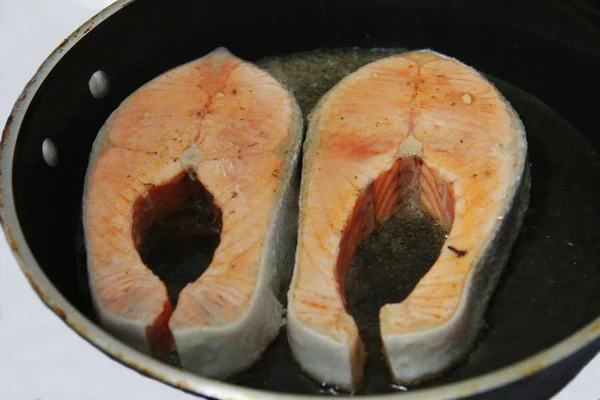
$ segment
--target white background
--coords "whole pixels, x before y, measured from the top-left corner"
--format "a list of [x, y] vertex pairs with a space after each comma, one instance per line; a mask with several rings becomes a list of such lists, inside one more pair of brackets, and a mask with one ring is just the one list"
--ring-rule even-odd
[[[11, 253], [2, 231], [0, 229], [0, 400], [77, 400], [160, 399], [179, 400], [196, 398], [136, 373], [103, 355], [73, 332], [42, 304], [25, 279]], [[0, 129], [4, 124], [14, 102], [27, 82], [46, 57], [57, 45], [81, 24], [111, 2], [111, 0], [0, 0]], [[600, 354], [557, 396], [554, 400], [600, 400]]]

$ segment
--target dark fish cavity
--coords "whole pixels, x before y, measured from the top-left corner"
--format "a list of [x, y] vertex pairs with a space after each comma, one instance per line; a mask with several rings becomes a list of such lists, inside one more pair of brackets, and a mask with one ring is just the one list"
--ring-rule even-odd
[[[562, 277], [573, 275], [574, 260], [594, 259], [582, 245], [593, 238], [600, 244], [600, 236], [591, 225], [584, 223], [575, 230], [570, 218], [560, 216], [576, 214], [591, 221], [600, 220], [600, 211], [591, 200], [598, 194], [594, 187], [600, 187], [600, 159], [586, 141], [564, 120], [536, 98], [504, 82], [488, 76], [515, 108], [523, 120], [527, 133], [533, 185], [531, 205], [520, 236], [486, 317], [486, 323], [473, 350], [467, 359], [439, 378], [415, 387], [423, 387], [453, 382], [497, 369], [540, 351], [570, 334], [575, 324], [561, 324], [560, 317], [568, 306], [558, 305], [543, 309], [532, 303], [531, 293], [551, 293], [537, 286], [553, 282], [559, 293], [569, 292]], [[346, 291], [347, 309], [355, 319], [367, 350], [365, 381], [355, 394], [373, 394], [406, 391], [406, 387], [393, 384], [381, 350], [378, 315], [383, 304], [399, 302], [409, 294], [436, 259], [445, 240], [445, 234], [437, 223], [410, 202], [361, 242], [355, 254], [348, 276]], [[186, 205], [151, 225], [140, 248], [141, 257], [166, 284], [171, 302], [175, 303], [179, 292], [186, 284], [197, 279], [210, 263], [219, 241], [220, 230], [203, 199], [189, 200]], [[341, 79], [361, 66], [380, 58], [400, 53], [400, 49], [353, 49], [321, 50], [266, 58], [258, 61], [258, 65], [271, 73], [294, 93], [306, 118], [321, 96]], [[279, 392], [305, 394], [341, 394], [337, 389], [314, 381], [303, 373], [291, 354], [284, 325], [278, 337], [254, 366], [230, 380], [233, 384]], [[582, 326], [600, 312], [600, 297], [587, 299], [588, 308], [570, 314]], [[285, 306], [288, 281], [281, 285], [280, 299]], [[586, 278], [600, 286], [600, 274]], [[171, 355], [166, 362], [178, 366], [176, 356]], [[294, 257], [289, 255], [287, 268], [292, 268]], [[459, 257], [465, 250], [452, 249]], [[537, 334], [525, 334], [524, 330], [535, 330]], [[518, 308], [523, 312], [516, 314], [512, 311]], [[550, 264], [554, 269], [542, 270]]]
[[175, 307], [180, 292], [189, 283], [196, 281], [207, 268], [211, 262], [215, 251], [220, 241], [221, 225], [204, 198], [198, 197], [189, 200], [183, 207], [155, 221], [145, 232], [139, 251], [142, 261], [166, 284], [168, 296], [172, 306]]

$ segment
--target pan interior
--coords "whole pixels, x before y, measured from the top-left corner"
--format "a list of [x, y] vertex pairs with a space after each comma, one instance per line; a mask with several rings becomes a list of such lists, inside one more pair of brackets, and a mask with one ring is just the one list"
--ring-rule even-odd
[[[501, 80], [490, 77], [521, 116], [527, 132], [532, 178], [531, 202], [521, 234], [486, 316], [486, 326], [481, 332], [476, 347], [466, 360], [441, 377], [416, 387], [428, 387], [462, 380], [504, 367], [552, 346], [596, 318], [600, 313], [600, 269], [597, 265], [600, 254], [600, 209], [597, 205], [600, 194], [600, 157], [577, 130], [537, 98]], [[24, 122], [22, 132], [34, 132], [29, 135], [20, 135], [15, 153], [14, 190], [19, 220], [35, 256], [49, 278], [70, 301], [84, 313], [93, 318], [85, 270], [85, 250], [81, 227], [81, 190], [91, 142], [99, 127], [110, 113], [132, 88], [124, 79], [115, 81], [116, 93], [104, 103], [95, 102], [77, 115], [63, 108], [60, 102], [52, 102], [51, 92], [42, 90], [27, 115], [34, 116]], [[356, 254], [350, 275], [355, 277], [355, 282], [349, 282], [348, 291], [360, 284], [359, 293], [349, 294], [350, 306], [360, 322], [360, 309], [376, 308], [384, 299], [383, 294], [392, 290], [409, 291], [431, 263], [422, 261], [440, 249], [439, 228], [414, 211], [404, 210], [407, 214], [381, 229], [400, 230], [402, 222], [412, 217], [423, 229], [415, 252], [386, 252], [383, 238], [364, 241]], [[306, 116], [319, 97], [345, 74], [370, 61], [398, 51], [346, 49], [300, 53], [260, 60], [259, 64], [270, 71], [296, 94]], [[231, 380], [235, 384], [274, 391], [296, 393], [336, 393], [335, 389], [324, 386], [305, 376], [291, 357], [284, 329], [282, 333], [254, 367]], [[357, 394], [371, 394], [407, 390], [392, 384], [380, 359], [369, 357], [366, 382]], [[414, 279], [404, 279], [405, 287], [382, 287], [382, 283], [359, 273], [367, 268], [384, 268], [387, 260], [397, 260], [399, 276], [410, 271]], [[38, 148], [44, 135], [50, 132], [62, 132], [55, 140], [61, 155], [61, 163], [54, 169], [44, 165]], [[43, 103], [53, 104], [52, 112], [68, 115], [67, 122], [56, 122], [40, 108]], [[43, 208], [39, 203], [40, 192], [47, 196]], [[352, 300], [361, 298], [367, 302], [353, 305]], [[142, 75], [153, 76], [155, 71], [143, 70]], [[374, 322], [365, 320], [362, 330]], [[394, 236], [396, 241], [404, 240], [402, 236]], [[375, 349], [378, 343], [370, 343], [371, 349]], [[56, 173], [62, 177], [56, 182]], [[47, 213], [48, 207], [56, 212]]]

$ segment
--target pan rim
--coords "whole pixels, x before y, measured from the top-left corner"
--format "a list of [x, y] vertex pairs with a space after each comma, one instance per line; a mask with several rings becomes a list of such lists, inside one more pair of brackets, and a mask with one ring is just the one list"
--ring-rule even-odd
[[[203, 396], [232, 399], [282, 399], [287, 400], [330, 399], [330, 396], [299, 395], [278, 393], [248, 388], [206, 378], [169, 366], [131, 348], [110, 335], [96, 325], [67, 301], [46, 276], [34, 257], [26, 241], [16, 213], [12, 188], [12, 172], [14, 152], [23, 119], [33, 99], [44, 80], [66, 53], [96, 26], [136, 0], [118, 0], [97, 14], [78, 28], [59, 46], [46, 59], [26, 86], [14, 105], [6, 124], [0, 147], [0, 211], [1, 223], [12, 251], [22, 271], [41, 300], [71, 328], [94, 346], [113, 359], [147, 376], [188, 392]], [[393, 400], [400, 397], [407, 400], [444, 399], [471, 396], [502, 387], [528, 377], [568, 357], [600, 337], [600, 315], [594, 321], [549, 348], [518, 362], [485, 374], [450, 384], [395, 394], [384, 394], [360, 396], [365, 399]]]

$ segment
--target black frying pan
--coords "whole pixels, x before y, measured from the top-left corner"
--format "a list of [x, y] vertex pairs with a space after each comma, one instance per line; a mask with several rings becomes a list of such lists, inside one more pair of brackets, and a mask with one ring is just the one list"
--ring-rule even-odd
[[[106, 334], [94, 324], [82, 279], [84, 246], [81, 234], [81, 204], [83, 181], [91, 145], [101, 125], [124, 98], [142, 84], [166, 70], [204, 54], [218, 46], [226, 46], [237, 56], [256, 61], [268, 56], [321, 48], [359, 47], [430, 48], [451, 55], [489, 75], [520, 114], [528, 133], [532, 178], [532, 199], [524, 228], [486, 317], [487, 325], [470, 357], [444, 376], [398, 395], [408, 398], [546, 398], [563, 386], [600, 348], [600, 206], [600, 158], [595, 149], [600, 148], [600, 11], [587, 1], [463, 1], [458, 4], [445, 1], [311, 1], [179, 1], [175, 3], [149, 0], [117, 3], [85, 25], [53, 54], [26, 88], [9, 119], [2, 145], [2, 223], [21, 265], [40, 296], [77, 331], [108, 354], [152, 377], [206, 396], [272, 397], [272, 392], [317, 394], [328, 391], [302, 375], [287, 351], [283, 335], [254, 368], [233, 380], [236, 384], [267, 390], [258, 392], [197, 377], [142, 356]], [[367, 367], [368, 380], [361, 393], [395, 392], [376, 360]], [[100, 101], [90, 94], [87, 81], [96, 70], [104, 70], [112, 82], [109, 95]], [[42, 142], [49, 137], [60, 151], [60, 162], [53, 168], [41, 156]], [[361, 257], [368, 257], [371, 250], [366, 246]], [[39, 192], [45, 193], [45, 202], [39, 201]]]

